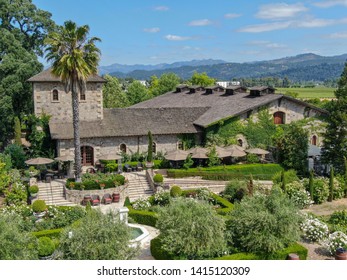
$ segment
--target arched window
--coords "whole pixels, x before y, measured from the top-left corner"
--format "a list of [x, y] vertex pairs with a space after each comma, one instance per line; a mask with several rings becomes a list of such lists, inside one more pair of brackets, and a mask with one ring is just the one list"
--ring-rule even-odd
[[120, 151], [124, 153], [128, 152], [127, 151], [127, 148], [126, 143], [125, 145], [124, 143], [120, 145]]
[[243, 140], [242, 139], [238, 139], [237, 141], [239, 146], [242, 147], [243, 147]]
[[53, 89], [52, 94], [52, 100], [55, 101], [59, 101], [59, 93], [57, 89]]
[[82, 146], [81, 149], [81, 162], [83, 166], [87, 166], [94, 165], [94, 151], [93, 147], [89, 146]]
[[285, 113], [280, 111], [276, 112], [275, 112], [273, 116], [274, 118], [274, 124], [285, 124]]
[[152, 148], [153, 154], [156, 154], [156, 149], [157, 151], [156, 147], [157, 149], [157, 144], [154, 142], [153, 141]]
[[315, 146], [317, 146], [317, 140], [318, 140], [316, 135], [313, 135], [311, 138], [311, 144]]

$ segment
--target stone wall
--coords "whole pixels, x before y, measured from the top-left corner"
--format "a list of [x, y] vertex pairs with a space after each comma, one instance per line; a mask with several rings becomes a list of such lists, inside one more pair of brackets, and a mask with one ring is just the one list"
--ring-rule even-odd
[[[44, 113], [52, 116], [51, 120], [56, 121], [61, 121], [72, 122], [72, 105], [71, 92], [67, 93], [65, 92], [63, 84], [58, 82], [38, 82], [33, 84], [34, 106], [35, 115], [39, 116]], [[80, 102], [79, 111], [80, 109], [80, 120], [94, 120], [103, 119], [103, 106], [102, 83], [87, 83], [86, 100]], [[58, 90], [59, 101], [53, 100], [53, 91], [54, 89]]]
[[[148, 136], [133, 136], [131, 137], [115, 137], [99, 138], [81, 139], [81, 146], [90, 146], [94, 148], [94, 163], [97, 159], [101, 155], [120, 152], [120, 145], [125, 143], [127, 150], [127, 154], [132, 154], [138, 151], [141, 153], [143, 152], [147, 152], [148, 148]], [[171, 151], [176, 150], [179, 140], [177, 135], [153, 135], [153, 142], [156, 143], [156, 152], [167, 152]], [[59, 156], [68, 155], [74, 155], [74, 149], [73, 140], [59, 140], [57, 146]]]

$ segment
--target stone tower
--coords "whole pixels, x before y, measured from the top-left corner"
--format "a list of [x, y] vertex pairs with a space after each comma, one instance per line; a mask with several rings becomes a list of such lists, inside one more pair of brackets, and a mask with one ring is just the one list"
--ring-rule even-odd
[[[72, 122], [72, 103], [71, 92], [67, 93], [65, 92], [64, 87], [59, 78], [55, 76], [51, 73], [50, 68], [40, 73], [27, 80], [33, 84], [33, 89], [34, 111], [36, 116], [40, 116], [42, 114], [46, 114], [51, 116], [51, 121], [56, 122]], [[87, 89], [84, 95], [80, 95], [79, 113], [81, 121], [86, 121], [103, 120], [103, 102], [102, 85], [107, 81], [98, 75], [93, 75], [87, 79]]]

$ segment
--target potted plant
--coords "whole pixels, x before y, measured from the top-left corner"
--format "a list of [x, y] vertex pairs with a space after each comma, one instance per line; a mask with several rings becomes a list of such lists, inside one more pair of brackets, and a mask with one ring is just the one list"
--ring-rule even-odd
[[155, 188], [157, 189], [157, 188], [162, 186], [163, 180], [163, 176], [161, 174], [158, 174], [154, 175], [153, 179]]
[[51, 257], [55, 250], [55, 245], [51, 238], [44, 236], [45, 237], [40, 237], [38, 240], [38, 254], [40, 259], [51, 259]]
[[103, 190], [105, 188], [105, 184], [104, 183], [100, 183], [100, 185], [99, 185], [101, 190]]
[[37, 185], [33, 185], [29, 187], [29, 190], [30, 196], [34, 198], [37, 197], [37, 196], [39, 189]]
[[30, 166], [29, 169], [29, 173], [30, 177], [32, 177], [37, 176], [39, 172], [34, 166]]
[[44, 200], [36, 200], [32, 205], [32, 209], [36, 218], [41, 218], [46, 214], [47, 206]]

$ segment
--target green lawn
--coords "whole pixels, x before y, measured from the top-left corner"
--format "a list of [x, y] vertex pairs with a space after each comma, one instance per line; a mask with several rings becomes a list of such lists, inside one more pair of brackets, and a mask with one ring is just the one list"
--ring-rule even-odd
[[334, 94], [335, 88], [320, 87], [317, 87], [313, 88], [276, 88], [276, 92], [279, 93], [292, 92], [296, 92], [299, 94], [298, 98], [335, 98]]

